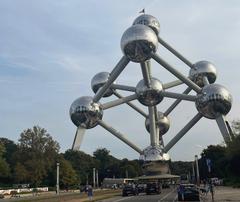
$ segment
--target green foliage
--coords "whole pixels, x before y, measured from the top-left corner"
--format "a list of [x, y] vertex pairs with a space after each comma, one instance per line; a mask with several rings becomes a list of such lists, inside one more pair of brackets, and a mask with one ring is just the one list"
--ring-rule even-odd
[[20, 163], [21, 162], [17, 162], [17, 163], [14, 169], [14, 177], [16, 182], [20, 184], [20, 183], [24, 183], [28, 182], [26, 180], [28, 176], [28, 172], [25, 167], [25, 166]]
[[80, 182], [83, 184], [86, 184], [87, 182], [87, 178], [90, 179], [92, 179], [92, 169], [95, 168], [93, 167], [98, 168], [98, 163], [96, 159], [89, 155], [84, 153], [85, 152], [79, 151], [68, 150], [63, 154], [65, 159], [69, 161], [72, 165], [73, 169], [75, 170]]
[[59, 167], [59, 176], [60, 182], [59, 182], [61, 187], [68, 188], [70, 186], [74, 185], [79, 184], [80, 181], [77, 175], [75, 170], [73, 169], [72, 165], [69, 161], [65, 160], [63, 155], [61, 155], [58, 157]]
[[[18, 150], [15, 154], [15, 160], [21, 163], [23, 167], [18, 166], [16, 172], [19, 168], [23, 169], [23, 168], [27, 170], [27, 174], [25, 176], [21, 181], [29, 182], [35, 185], [41, 184], [43, 178], [47, 177], [48, 171], [52, 169], [55, 164], [57, 154], [59, 150], [59, 144], [55, 141], [51, 137], [44, 128], [40, 128], [39, 126], [34, 126], [33, 129], [29, 129], [25, 130], [21, 133], [18, 146]], [[19, 173], [15, 173], [15, 180], [19, 182]]]
[[[200, 169], [201, 173], [200, 173], [203, 178], [210, 177], [217, 177], [224, 178], [227, 185], [228, 184], [239, 185], [240, 183], [240, 174], [239, 170], [240, 166], [240, 122], [238, 119], [237, 121], [233, 121], [232, 126], [234, 134], [234, 137], [231, 142], [229, 142], [226, 146], [220, 145], [211, 145], [206, 149], [204, 149], [201, 155], [202, 157], [200, 160], [200, 165], [201, 165]], [[207, 168], [206, 162], [206, 158], [207, 158], [211, 159], [212, 163], [211, 169], [211, 173], [208, 173]]]
[[170, 169], [172, 174], [175, 175], [186, 175], [190, 172], [192, 171], [192, 162], [176, 161], [174, 162], [170, 162]]
[[9, 166], [5, 159], [4, 160], [3, 156], [5, 152], [5, 148], [3, 144], [1, 142], [0, 145], [0, 178], [2, 178], [8, 176], [10, 172]]
[[14, 162], [13, 155], [17, 150], [17, 146], [13, 141], [6, 138], [0, 138], [0, 144], [4, 145], [5, 149], [5, 152], [3, 153], [3, 157], [6, 161], [11, 167], [12, 170], [14, 168], [10, 165], [14, 165]]
[[9, 165], [8, 164], [4, 158], [3, 157], [5, 150], [5, 148], [3, 144], [1, 142], [0, 145], [0, 178], [2, 178], [7, 177], [10, 173]]

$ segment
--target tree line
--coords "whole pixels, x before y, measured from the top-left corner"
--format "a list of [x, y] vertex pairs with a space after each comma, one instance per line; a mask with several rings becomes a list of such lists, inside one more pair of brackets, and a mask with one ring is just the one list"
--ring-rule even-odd
[[[239, 187], [240, 187], [240, 169], [239, 171], [240, 165], [240, 122], [239, 120], [237, 121], [233, 121], [232, 123], [232, 127], [234, 135], [234, 137], [232, 141], [226, 144], [218, 145], [211, 145], [202, 151], [201, 156], [201, 157], [198, 162], [200, 166], [200, 175], [201, 179], [216, 177], [224, 179], [224, 183], [227, 185], [233, 185]], [[207, 163], [207, 159], [210, 159], [210, 169], [208, 168]]]
[[124, 159], [120, 160], [112, 156], [108, 150], [104, 148], [99, 148], [94, 152], [92, 156], [81, 151], [76, 151], [68, 150], [63, 153], [59, 153], [60, 147], [58, 142], [54, 140], [50, 134], [45, 129], [35, 125], [33, 128], [24, 130], [20, 135], [20, 137], [17, 143], [6, 138], [0, 138], [0, 187], [12, 186], [12, 184], [29, 184], [32, 186], [47, 186], [54, 187], [56, 184], [56, 164], [60, 162], [60, 171], [59, 175], [60, 179], [60, 187], [78, 186], [81, 184], [92, 183], [93, 172], [93, 168], [98, 169], [99, 179], [100, 183], [105, 177], [126, 177], [126, 173], [130, 177], [135, 177], [142, 174], [141, 163], [139, 160], [132, 160]]
[[[6, 138], [0, 138], [0, 187], [10, 187], [14, 184], [29, 184], [32, 186], [44, 186], [55, 187], [56, 183], [56, 164], [60, 162], [60, 187], [77, 187], [81, 184], [92, 183], [93, 173], [93, 168], [98, 169], [99, 182], [101, 183], [104, 178], [109, 177], [123, 178], [127, 177], [131, 178], [139, 176], [143, 174], [142, 167], [143, 161], [139, 160], [118, 159], [111, 155], [109, 151], [105, 148], [99, 148], [91, 155], [85, 153], [81, 151], [76, 151], [68, 150], [60, 154], [60, 147], [58, 142], [54, 140], [47, 130], [38, 126], [24, 130], [21, 134], [17, 143]], [[202, 151], [200, 160], [198, 160], [201, 179], [212, 177], [224, 178], [226, 183], [231, 184], [240, 184], [240, 174], [239, 170], [240, 164], [240, 121], [234, 121], [232, 125], [235, 136], [234, 140], [226, 145], [211, 145]], [[185, 174], [192, 173], [192, 166], [193, 162], [188, 162], [179, 161], [175, 162], [170, 162], [170, 166], [172, 174], [180, 175]], [[211, 172], [209, 172], [205, 159], [211, 159]]]

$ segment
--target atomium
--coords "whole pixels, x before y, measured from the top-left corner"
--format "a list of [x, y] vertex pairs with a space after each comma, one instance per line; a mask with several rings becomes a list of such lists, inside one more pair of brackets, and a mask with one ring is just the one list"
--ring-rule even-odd
[[[158, 112], [158, 117], [156, 119], [156, 124], [159, 129], [159, 135], [161, 136], [165, 134], [169, 129], [170, 125], [170, 121], [168, 117], [164, 115], [165, 114], [159, 111]], [[149, 133], [150, 131], [150, 122], [149, 118], [146, 118], [145, 125], [146, 128]]]
[[133, 25], [140, 24], [141, 24], [145, 25], [151, 28], [156, 34], [157, 35], [159, 34], [160, 30], [160, 24], [159, 22], [154, 16], [146, 14], [142, 14], [144, 15], [141, 15], [134, 20]]
[[[78, 127], [73, 144], [73, 149], [79, 148], [85, 131], [98, 125], [102, 127], [140, 154], [140, 156], [146, 162], [145, 167], [155, 174], [161, 163], [163, 169], [161, 173], [168, 172], [168, 167], [166, 162], [170, 161], [169, 151], [181, 138], [202, 118], [215, 119], [219, 127], [221, 133], [226, 143], [232, 140], [233, 136], [231, 129], [227, 121], [226, 116], [231, 109], [232, 101], [232, 96], [226, 88], [218, 84], [214, 84], [217, 76], [216, 68], [212, 63], [207, 61], [191, 62], [171, 46], [159, 36], [160, 24], [156, 18], [150, 15], [144, 14], [136, 18], [132, 26], [125, 31], [121, 39], [121, 47], [123, 55], [111, 73], [103, 72], [96, 74], [93, 78], [91, 83], [92, 89], [95, 94], [93, 97], [81, 97], [74, 101], [70, 108], [70, 116], [73, 123]], [[145, 121], [145, 126], [150, 135], [150, 145], [143, 149], [130, 140], [123, 134], [102, 120], [104, 111], [118, 106], [122, 104], [126, 104], [143, 116]], [[163, 139], [163, 135], [169, 133], [170, 124], [169, 117], [171, 113], [182, 101], [186, 101], [196, 107], [198, 112], [193, 118], [189, 120], [183, 128], [165, 145]], [[122, 84], [116, 84], [115, 81], [130, 62], [140, 63], [139, 68], [143, 78], [136, 84], [130, 86]], [[159, 44], [161, 45], [183, 62], [190, 70], [187, 76], [181, 73], [174, 67], [157, 54], [157, 49]], [[151, 64], [152, 58], [158, 64], [170, 72], [177, 80], [161, 83], [160, 78], [152, 77]], [[169, 107], [163, 112], [158, 112], [158, 106], [165, 97], [175, 99]], [[168, 90], [179, 85], [186, 85], [184, 93], [177, 93]], [[101, 98], [114, 96], [118, 97], [104, 103], [99, 103]], [[137, 99], [144, 107], [143, 109], [134, 103]], [[125, 91], [124, 96], [118, 91]], [[191, 90], [193, 93], [189, 94]]]
[[163, 92], [163, 87], [161, 82], [157, 79], [152, 77], [151, 79], [150, 77], [149, 87], [146, 85], [144, 80], [142, 80], [137, 84], [136, 89], [136, 93], [138, 97], [138, 101], [144, 105], [147, 106], [154, 106], [158, 104], [162, 101], [164, 97], [161, 94], [162, 90]]
[[207, 61], [199, 61], [192, 66], [194, 67], [190, 69], [189, 76], [191, 79], [193, 81], [198, 85], [201, 87], [205, 86], [204, 85], [204, 78], [205, 76], [208, 80], [208, 81], [210, 84], [215, 82], [217, 75], [216, 67], [211, 63]]
[[[110, 75], [108, 72], [101, 72], [97, 74], [92, 78], [91, 83], [91, 87], [94, 93], [98, 93], [96, 92], [107, 82]], [[114, 92], [110, 89], [108, 89], [106, 93], [102, 96], [104, 97], [108, 97], [112, 95], [113, 93]]]
[[88, 129], [95, 127], [98, 124], [98, 120], [101, 120], [103, 115], [103, 109], [102, 111], [101, 106], [99, 103], [95, 103], [93, 102], [93, 98], [89, 96], [84, 96], [75, 100], [72, 104], [70, 108], [70, 116], [73, 123], [78, 127], [80, 126], [85, 128]]
[[218, 84], [210, 84], [208, 85], [207, 85], [202, 88], [202, 92], [198, 95], [198, 97], [196, 101], [196, 107], [199, 112], [204, 116], [207, 118], [211, 119], [215, 119], [221, 115], [226, 115], [230, 111], [232, 104], [232, 97], [228, 90], [224, 87]]
[[144, 25], [138, 24], [132, 26], [125, 31], [122, 37], [121, 42], [121, 48], [123, 52], [131, 61], [136, 62], [143, 62], [149, 59], [150, 59], [151, 55], [152, 52], [156, 52], [158, 45], [158, 40], [156, 35], [154, 31], [149, 27]]

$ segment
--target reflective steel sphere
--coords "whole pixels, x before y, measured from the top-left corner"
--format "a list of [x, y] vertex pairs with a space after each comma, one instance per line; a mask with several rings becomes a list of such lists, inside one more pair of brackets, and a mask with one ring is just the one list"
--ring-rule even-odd
[[[107, 82], [110, 75], [108, 72], [101, 72], [97, 74], [92, 78], [91, 83], [91, 87], [94, 93], [96, 93], [99, 89], [100, 88]], [[112, 95], [113, 93], [114, 92], [110, 89], [108, 89], [104, 95], [103, 97], [108, 97]]]
[[133, 25], [138, 24], [142, 24], [148, 26], [158, 35], [160, 30], [160, 24], [158, 20], [156, 20], [158, 19], [152, 16], [147, 14], [142, 14], [144, 15], [141, 15], [134, 20]]
[[165, 160], [167, 160], [165, 161], [170, 160], [170, 156], [166, 153], [163, 153], [163, 150], [158, 146], [151, 146], [147, 147], [147, 148], [143, 150], [144, 160], [147, 161], [154, 161]]
[[230, 111], [232, 104], [232, 97], [228, 90], [224, 87], [218, 84], [210, 84], [208, 85], [207, 85], [202, 88], [202, 92], [197, 96], [196, 105], [197, 110], [205, 117], [210, 119], [214, 119], [218, 117], [220, 115], [225, 115]]
[[[169, 118], [163, 114], [164, 113], [158, 111], [158, 121], [157, 119], [156, 123], [159, 128], [159, 135], [161, 136], [163, 135], [169, 130], [170, 124]], [[149, 133], [150, 131], [150, 123], [149, 118], [146, 118], [145, 125], [146, 128]]]
[[205, 76], [207, 77], [210, 84], [215, 82], [217, 75], [216, 67], [211, 63], [207, 61], [199, 61], [192, 66], [194, 67], [190, 69], [189, 76], [193, 82], [194, 82], [201, 87], [205, 86], [204, 85], [203, 81], [203, 77]]
[[156, 52], [158, 45], [158, 40], [157, 36], [153, 30], [147, 26], [139, 24], [132, 26], [125, 31], [121, 39], [121, 48], [123, 52], [131, 61], [136, 62], [143, 62], [149, 59], [152, 52]]
[[97, 121], [102, 119], [103, 113], [103, 111], [99, 103], [95, 103], [93, 102], [93, 98], [89, 96], [84, 96], [75, 100], [72, 104], [70, 108], [70, 116], [72, 121], [77, 127], [80, 126], [85, 127], [83, 128], [89, 129], [95, 127], [98, 123]]
[[139, 102], [146, 106], [154, 106], [158, 104], [163, 100], [163, 96], [161, 94], [162, 90], [163, 92], [163, 87], [161, 82], [157, 79], [152, 77], [150, 81], [150, 88], [148, 88], [145, 84], [144, 80], [142, 80], [137, 84], [136, 89], [136, 93], [138, 97]]

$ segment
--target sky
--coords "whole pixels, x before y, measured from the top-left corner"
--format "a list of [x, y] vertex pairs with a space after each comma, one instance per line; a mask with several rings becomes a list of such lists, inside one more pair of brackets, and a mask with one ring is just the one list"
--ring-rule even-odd
[[[46, 129], [60, 145], [62, 152], [71, 148], [76, 129], [69, 117], [69, 107], [76, 98], [83, 96], [93, 96], [94, 94], [91, 89], [91, 80], [95, 74], [104, 71], [110, 72], [121, 58], [123, 54], [120, 47], [120, 41], [123, 33], [130, 26], [141, 10], [145, 8], [146, 13], [154, 16], [160, 21], [160, 37], [170, 44], [193, 63], [203, 60], [211, 61], [217, 68], [218, 76], [216, 82], [225, 86], [231, 93], [233, 97], [233, 103], [232, 108], [227, 117], [230, 121], [240, 119], [239, 114], [240, 110], [239, 79], [240, 71], [239, 67], [240, 61], [240, 1], [203, 0], [203, 1], [178, 0], [163, 1], [135, 0], [129, 1], [91, 0], [87, 1], [71, 0], [20, 0], [0, 0], [0, 136], [13, 140], [17, 142], [23, 130], [38, 125]], [[223, 144], [223, 139], [215, 121], [203, 118], [168, 152], [173, 160], [193, 160], [195, 154], [199, 155], [204, 148], [211, 144]], [[145, 119], [139, 114], [125, 104], [117, 107], [104, 111], [103, 120], [126, 135], [129, 139], [143, 149], [150, 145], [150, 138], [144, 126]], [[97, 127], [87, 131], [81, 147], [82, 151], [91, 154], [98, 148], [104, 147], [108, 149], [112, 155], [121, 158], [136, 159], [140, 157], [137, 153], [101, 127]], [[171, 123], [168, 133], [163, 136], [165, 144], [172, 139], [176, 134], [197, 112], [193, 102], [183, 101], [169, 116]], [[142, 78], [140, 65], [136, 63], [130, 63], [115, 82], [121, 84], [135, 86]], [[160, 45], [157, 53], [187, 77], [189, 68]], [[154, 61], [152, 61], [152, 75], [164, 83], [177, 79]], [[165, 111], [174, 100], [166, 98], [158, 106], [158, 111]], [[181, 92], [185, 89], [186, 84], [172, 89], [175, 92]], [[99, 100], [101, 104], [117, 98], [112, 97]], [[147, 108], [134, 101], [136, 105], [147, 111]]]

